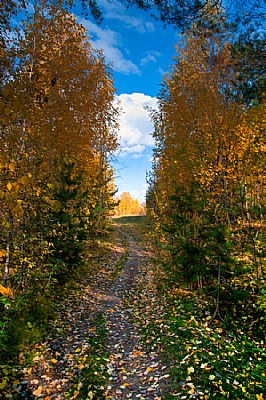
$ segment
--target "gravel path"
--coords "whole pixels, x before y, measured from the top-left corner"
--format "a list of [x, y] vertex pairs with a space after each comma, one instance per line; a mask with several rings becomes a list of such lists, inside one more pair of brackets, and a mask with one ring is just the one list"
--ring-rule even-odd
[[[162, 365], [159, 354], [153, 351], [148, 351], [142, 340], [142, 326], [146, 324], [145, 320], [147, 316], [144, 312], [141, 317], [136, 318], [133, 312], [141, 306], [135, 302], [141, 302], [141, 295], [138, 299], [139, 288], [144, 286], [144, 281], [147, 277], [144, 270], [147, 266], [147, 255], [145, 250], [137, 245], [132, 237], [123, 232], [120, 232], [126, 236], [129, 242], [129, 258], [125, 266], [123, 271], [116, 281], [113, 287], [107, 291], [106, 295], [102, 301], [106, 315], [109, 344], [108, 342], [109, 360], [108, 371], [110, 375], [105, 398], [114, 400], [131, 399], [152, 399], [157, 400], [161, 399], [160, 395], [168, 377], [165, 373], [165, 366]], [[130, 308], [128, 304], [133, 304], [134, 306]]]

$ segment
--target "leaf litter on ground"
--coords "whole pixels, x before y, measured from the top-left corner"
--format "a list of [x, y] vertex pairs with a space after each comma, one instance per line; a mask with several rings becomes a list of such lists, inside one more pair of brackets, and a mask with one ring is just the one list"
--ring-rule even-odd
[[[159, 400], [169, 376], [165, 371], [167, 367], [162, 363], [160, 343], [151, 345], [153, 338], [147, 339], [143, 332], [143, 327], [161, 311], [152, 281], [147, 248], [140, 243], [138, 247], [128, 232], [124, 232], [119, 229], [113, 231], [113, 245], [99, 246], [88, 259], [88, 264], [93, 273], [89, 273], [68, 289], [66, 297], [58, 303], [57, 319], [51, 322], [51, 332], [43, 342], [35, 344], [29, 351], [20, 354], [21, 367], [17, 379], [13, 381], [12, 390], [4, 397], [16, 399], [34, 399], [43, 398], [47, 400], [54, 399], [112, 399], [116, 400], [130, 398]], [[99, 335], [100, 323], [103, 334]]]

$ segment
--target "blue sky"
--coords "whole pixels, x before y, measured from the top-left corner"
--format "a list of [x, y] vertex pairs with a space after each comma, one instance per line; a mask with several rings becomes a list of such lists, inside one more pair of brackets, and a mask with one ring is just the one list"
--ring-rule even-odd
[[112, 65], [114, 81], [118, 99], [123, 110], [120, 119], [120, 128], [119, 132], [120, 142], [120, 149], [117, 154], [117, 159], [114, 165], [116, 172], [116, 184], [120, 193], [126, 191], [130, 192], [134, 198], [138, 198], [141, 202], [145, 200], [146, 184], [146, 171], [150, 171], [151, 165], [153, 142], [151, 135], [153, 128], [148, 113], [144, 108], [145, 106], [156, 108], [157, 101], [156, 97], [159, 93], [163, 75], [169, 70], [175, 51], [174, 46], [178, 39], [177, 33], [170, 27], [164, 28], [162, 23], [156, 21], [145, 12], [132, 7], [128, 9], [118, 1], [98, 0], [105, 20], [98, 26], [92, 18], [79, 20], [86, 28], [95, 48], [103, 50], [107, 62]]

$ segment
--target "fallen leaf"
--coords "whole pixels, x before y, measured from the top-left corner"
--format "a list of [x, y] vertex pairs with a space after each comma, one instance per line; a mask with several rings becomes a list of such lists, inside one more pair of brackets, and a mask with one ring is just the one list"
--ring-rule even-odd
[[42, 394], [43, 387], [41, 385], [39, 386], [38, 387], [33, 393], [33, 395], [37, 396]]
[[149, 367], [147, 367], [144, 374], [146, 375], [147, 374], [152, 371], [153, 371], [153, 368]]
[[194, 367], [188, 367], [187, 370], [188, 375], [189, 375], [194, 372]]

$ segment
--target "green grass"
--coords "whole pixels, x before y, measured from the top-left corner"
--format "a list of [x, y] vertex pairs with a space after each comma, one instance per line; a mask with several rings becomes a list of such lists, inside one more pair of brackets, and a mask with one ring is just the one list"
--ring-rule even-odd
[[154, 342], [162, 342], [163, 356], [168, 362], [172, 384], [168, 393], [164, 393], [163, 399], [190, 399], [195, 398], [204, 400], [227, 399], [237, 400], [241, 399], [264, 400], [263, 395], [266, 383], [266, 364], [265, 343], [261, 340], [250, 336], [242, 321], [238, 320], [231, 321], [231, 326], [220, 320], [213, 320], [209, 311], [210, 307], [209, 300], [201, 298], [194, 293], [176, 289], [166, 294], [166, 312], [163, 325], [161, 320], [152, 322], [147, 331], [147, 336], [152, 334]]
[[140, 216], [126, 216], [114, 217], [113, 220], [114, 221], [120, 224], [141, 224], [141, 225], [145, 224], [146, 218], [146, 216], [142, 215]]
[[146, 217], [144, 216], [123, 216], [121, 217], [117, 217], [113, 219], [113, 221], [114, 225], [118, 227], [124, 232], [133, 237], [133, 239], [137, 242], [142, 242], [144, 237], [146, 234]]

